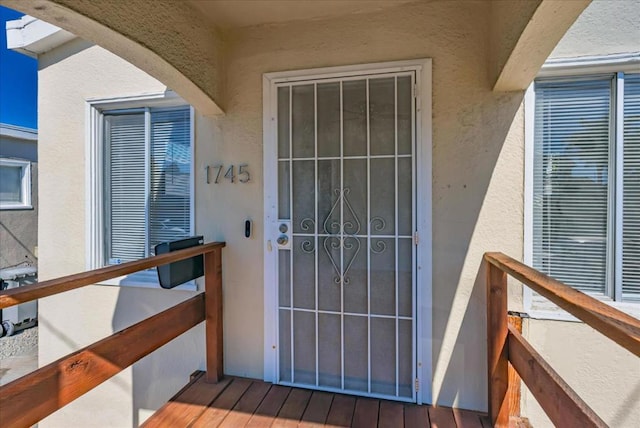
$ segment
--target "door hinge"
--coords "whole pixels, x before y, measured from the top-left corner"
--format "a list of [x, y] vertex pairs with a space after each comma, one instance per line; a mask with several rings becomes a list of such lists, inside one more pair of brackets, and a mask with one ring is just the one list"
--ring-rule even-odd
[[414, 99], [418, 97], [418, 88], [416, 83], [414, 83], [413, 86], [412, 90]]
[[419, 379], [417, 378], [415, 378], [415, 391], [418, 392], [419, 390]]
[[418, 245], [419, 241], [419, 235], [418, 231], [415, 231], [413, 235], [413, 237], [414, 245]]

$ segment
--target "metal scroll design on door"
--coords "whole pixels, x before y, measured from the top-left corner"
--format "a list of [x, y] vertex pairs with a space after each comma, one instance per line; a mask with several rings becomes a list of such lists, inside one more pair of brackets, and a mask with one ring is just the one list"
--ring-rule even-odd
[[[323, 224], [323, 234], [329, 236], [325, 236], [323, 242], [323, 247], [331, 263], [336, 274], [334, 277], [334, 283], [347, 285], [351, 282], [348, 274], [360, 251], [361, 243], [357, 236], [361, 229], [361, 224], [348, 198], [351, 190], [348, 187], [343, 189], [334, 189], [334, 193], [337, 197], [328, 214]], [[341, 270], [336, 260], [333, 256], [332, 251], [343, 249], [350, 251], [354, 250], [352, 256], [346, 264], [344, 271]], [[342, 201], [353, 219], [352, 220], [340, 222], [331, 218]], [[315, 220], [311, 218], [306, 218], [301, 221], [301, 229], [305, 231], [313, 231], [315, 228]], [[379, 231], [385, 228], [386, 223], [381, 217], [375, 217], [370, 220], [372, 228]], [[305, 239], [301, 244], [301, 250], [306, 253], [313, 253], [315, 250], [313, 242], [309, 239]], [[379, 240], [370, 250], [377, 254], [382, 253], [386, 248], [386, 244]]]

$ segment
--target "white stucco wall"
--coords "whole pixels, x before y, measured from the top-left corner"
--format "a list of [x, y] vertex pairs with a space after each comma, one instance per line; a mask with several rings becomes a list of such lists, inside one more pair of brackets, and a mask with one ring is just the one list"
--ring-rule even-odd
[[[162, 92], [166, 89], [164, 85], [117, 57], [98, 47], [76, 40], [40, 58], [39, 85], [39, 130], [45, 135], [38, 147], [40, 163], [44, 172], [40, 177], [40, 201], [44, 208], [39, 218], [39, 252], [41, 260], [39, 278], [43, 280], [86, 270], [85, 176], [86, 99]], [[145, 409], [156, 409], [186, 383], [191, 372], [204, 366], [204, 329], [202, 325], [190, 331], [43, 421], [40, 426], [111, 426], [118, 427], [135, 425], [148, 413]], [[40, 327], [39, 362], [41, 366], [167, 308], [193, 295], [187, 292], [103, 286], [93, 286], [40, 300], [39, 323]]]
[[[584, 323], [556, 321], [529, 320], [526, 330], [527, 338], [533, 346], [590, 407], [611, 427], [636, 427], [640, 418], [640, 364], [638, 358]], [[529, 391], [523, 390], [524, 404], [523, 413], [536, 428], [553, 426]]]
[[551, 53], [550, 58], [574, 57], [585, 56], [635, 52], [640, 51], [640, 3], [636, 0], [594, 0], [585, 10]]
[[[483, 252], [497, 249], [519, 258], [522, 254], [523, 183], [521, 169], [513, 165], [523, 165], [522, 120], [513, 122], [514, 115], [521, 116], [522, 93], [493, 93], [488, 70], [490, 4], [482, 2], [432, 2], [408, 5], [377, 13], [327, 20], [244, 28], [227, 33], [226, 116], [218, 119], [196, 118], [196, 230], [208, 240], [227, 240], [224, 252], [225, 367], [226, 373], [260, 378], [263, 374], [263, 268], [262, 73], [275, 71], [420, 58], [433, 58], [433, 396], [437, 404], [483, 410], [486, 406], [485, 307], [484, 272], [479, 271]], [[43, 212], [40, 223], [40, 235], [43, 279], [85, 269], [85, 98], [163, 91], [162, 84], [97, 47], [76, 43], [42, 57], [40, 76], [40, 131], [49, 138], [41, 145]], [[204, 354], [201, 329], [183, 337], [161, 358], [152, 356], [145, 369], [131, 368], [48, 419], [42, 426], [57, 426], [70, 422], [87, 426], [123, 426], [137, 421], [139, 411], [157, 406], [186, 382], [189, 372], [202, 367]], [[186, 292], [107, 287], [92, 287], [45, 300], [41, 305], [41, 365], [189, 296]], [[204, 165], [218, 163], [248, 163], [254, 180], [246, 185], [204, 185]], [[246, 218], [254, 219], [255, 233], [251, 239], [244, 238], [242, 224]]]
[[[532, 319], [526, 323], [525, 336], [535, 348], [594, 411], [612, 427], [635, 427], [640, 419], [640, 361], [630, 353], [583, 323]], [[640, 52], [640, 2], [633, 0], [595, 0], [577, 20], [560, 42], [550, 57], [560, 58]], [[535, 427], [548, 427], [553, 426], [535, 400], [528, 391], [523, 393], [523, 412]]]

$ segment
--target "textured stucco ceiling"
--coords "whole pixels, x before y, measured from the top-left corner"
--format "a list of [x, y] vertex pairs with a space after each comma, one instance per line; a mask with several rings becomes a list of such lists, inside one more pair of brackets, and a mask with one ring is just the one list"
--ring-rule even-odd
[[425, 0], [275, 0], [271, 1], [255, 0], [188, 0], [192, 5], [218, 26], [225, 29], [298, 20], [316, 19], [340, 15], [375, 11], [397, 6], [406, 3]]

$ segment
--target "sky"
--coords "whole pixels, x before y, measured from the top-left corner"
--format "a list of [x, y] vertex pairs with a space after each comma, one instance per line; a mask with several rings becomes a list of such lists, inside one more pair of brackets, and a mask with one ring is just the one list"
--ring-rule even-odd
[[25, 14], [0, 6], [0, 122], [30, 128], [37, 129], [37, 60], [7, 49], [6, 44], [6, 21], [18, 19]]

